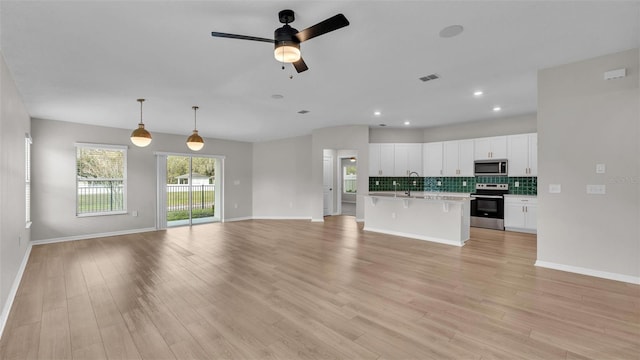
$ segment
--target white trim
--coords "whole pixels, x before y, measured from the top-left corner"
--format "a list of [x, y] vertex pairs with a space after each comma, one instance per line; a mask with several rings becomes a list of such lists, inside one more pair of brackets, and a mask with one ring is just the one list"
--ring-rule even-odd
[[505, 227], [506, 232], [507, 231], [518, 232], [524, 233], [537, 234], [537, 230], [535, 229], [531, 229], [512, 227]]
[[252, 219], [257, 220], [311, 220], [311, 217], [299, 216], [253, 216]]
[[54, 243], [70, 241], [83, 240], [97, 238], [125, 235], [147, 232], [157, 231], [157, 229], [153, 227], [149, 228], [141, 228], [137, 229], [125, 230], [110, 232], [88, 234], [63, 237], [46, 239], [38, 240], [31, 240], [32, 245], [37, 245]]
[[32, 248], [32, 244], [28, 244], [27, 248], [11, 288], [10, 289], [5, 305], [2, 310], [0, 317], [0, 338], [1, 338], [7, 322], [9, 313], [11, 309], [13, 303], [23, 276], [30, 254]]
[[233, 222], [249, 220], [253, 220], [253, 218], [251, 217], [239, 217], [235, 218], [224, 219], [220, 222]]
[[157, 151], [153, 153], [155, 154], [153, 155], [169, 156], [184, 156], [195, 157], [214, 158], [225, 159], [225, 155], [213, 155], [197, 153], [187, 153], [169, 152], [165, 152]]
[[323, 223], [324, 221], [324, 216], [323, 218], [317, 219], [312, 218], [311, 221], [312, 222], [316, 222]]
[[100, 149], [101, 148], [105, 148], [122, 150], [126, 150], [128, 149], [128, 145], [103, 144], [93, 143], [87, 143], [77, 142], [73, 144], [75, 147], [96, 148]]
[[122, 215], [127, 215], [129, 211], [125, 210], [116, 210], [118, 211], [108, 212], [104, 212], [86, 213], [76, 214], [76, 217], [80, 218], [89, 217], [103, 216]]
[[361, 223], [363, 223], [365, 221], [364, 218], [356, 218], [356, 222]]
[[440, 243], [450, 245], [461, 247], [464, 245], [466, 240], [462, 241], [457, 241], [439, 238], [426, 236], [415, 234], [393, 231], [382, 229], [367, 227], [366, 224], [363, 230], [403, 237], [432, 242]]
[[612, 280], [635, 284], [640, 284], [640, 276], [634, 276], [591, 269], [556, 263], [537, 260], [535, 263], [535, 266], [557, 270], [580, 274], [590, 276], [602, 278]]

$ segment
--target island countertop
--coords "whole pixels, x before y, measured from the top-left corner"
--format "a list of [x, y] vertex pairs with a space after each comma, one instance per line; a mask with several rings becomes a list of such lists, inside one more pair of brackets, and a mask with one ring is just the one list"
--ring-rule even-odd
[[463, 246], [470, 235], [470, 203], [472, 199], [468, 193], [454, 193], [412, 192], [410, 197], [403, 192], [399, 193], [389, 192], [372, 192], [365, 196], [365, 221], [364, 230], [459, 246]]

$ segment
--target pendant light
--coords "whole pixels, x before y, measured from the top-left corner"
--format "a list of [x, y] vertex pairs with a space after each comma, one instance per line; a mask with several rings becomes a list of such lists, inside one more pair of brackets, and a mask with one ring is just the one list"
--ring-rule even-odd
[[198, 151], [202, 149], [204, 145], [204, 142], [201, 136], [198, 135], [196, 115], [197, 109], [200, 107], [196, 106], [193, 106], [194, 114], [194, 128], [193, 133], [189, 136], [187, 140], [187, 144], [188, 148], [194, 151]]
[[134, 130], [131, 134], [131, 140], [133, 144], [139, 147], [145, 147], [149, 145], [152, 141], [152, 137], [150, 133], [145, 129], [144, 124], [142, 120], [142, 104], [146, 99], [137, 99], [138, 102], [140, 102], [140, 123], [138, 124], [138, 128]]

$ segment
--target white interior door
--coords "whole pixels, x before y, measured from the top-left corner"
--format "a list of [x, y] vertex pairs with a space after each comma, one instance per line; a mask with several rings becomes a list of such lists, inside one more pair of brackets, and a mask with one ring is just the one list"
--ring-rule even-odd
[[323, 216], [332, 215], [333, 211], [333, 157], [325, 154], [323, 164]]

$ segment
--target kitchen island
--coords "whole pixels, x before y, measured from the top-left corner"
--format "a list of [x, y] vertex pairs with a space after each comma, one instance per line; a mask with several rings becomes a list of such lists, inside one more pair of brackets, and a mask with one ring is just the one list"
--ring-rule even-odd
[[407, 196], [402, 193], [386, 192], [376, 192], [365, 195], [365, 202], [364, 206], [365, 218], [364, 230], [459, 246], [463, 246], [470, 236], [470, 194], [417, 192]]

